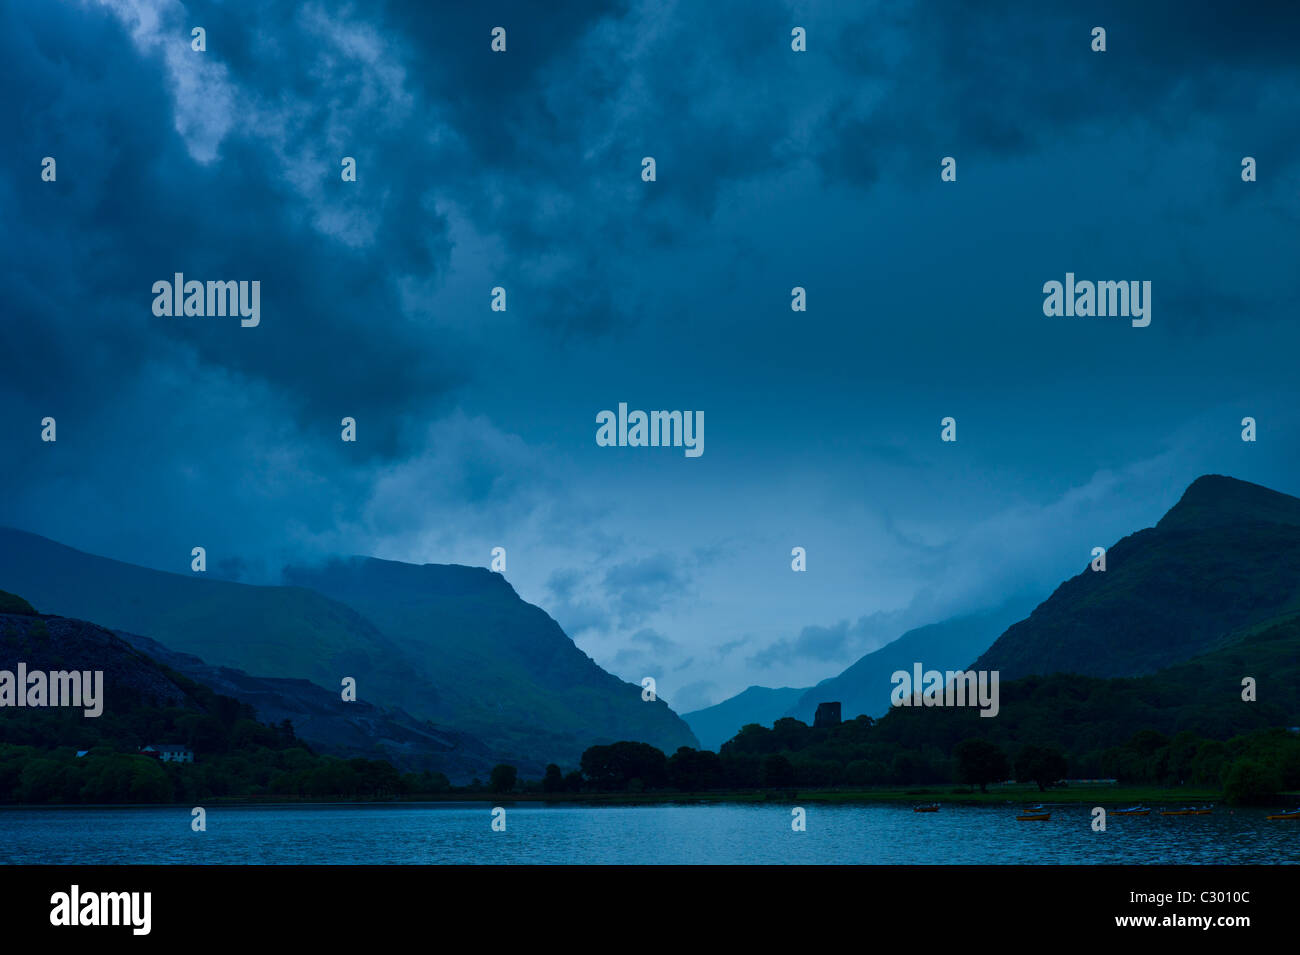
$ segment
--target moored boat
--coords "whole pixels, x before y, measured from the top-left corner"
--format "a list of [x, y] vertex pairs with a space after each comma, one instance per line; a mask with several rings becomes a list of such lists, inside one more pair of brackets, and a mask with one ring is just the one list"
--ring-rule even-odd
[[918, 806], [914, 806], [913, 811], [917, 813], [922, 813], [937, 812], [940, 807], [936, 804], [930, 804], [932, 805]]
[[1271, 814], [1267, 816], [1267, 820], [1286, 820], [1291, 819], [1300, 820], [1300, 808], [1275, 814]]
[[1147, 816], [1151, 811], [1149, 807], [1134, 806], [1123, 809], [1113, 810], [1112, 815], [1123, 816], [1133, 815], [1134, 816]]
[[1016, 816], [1017, 821], [1046, 821], [1050, 819], [1050, 812], [1039, 805], [1039, 807], [1033, 807]]

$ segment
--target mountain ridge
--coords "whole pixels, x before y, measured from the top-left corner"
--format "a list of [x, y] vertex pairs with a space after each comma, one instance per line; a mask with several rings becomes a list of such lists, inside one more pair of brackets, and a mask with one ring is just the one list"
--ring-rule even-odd
[[1300, 606], [1300, 499], [1222, 475], [1207, 475], [1195, 480], [1156, 525], [1131, 533], [1107, 548], [1105, 571], [1093, 571], [1090, 565], [1064, 582], [1025, 619], [1011, 625], [974, 664], [975, 669], [999, 670], [1004, 680], [1032, 674], [1063, 672], [1102, 677], [1143, 675], [1185, 661], [1218, 645], [1228, 634]]
[[[544, 610], [524, 602], [500, 574], [461, 565], [414, 565], [371, 558], [339, 559], [315, 569], [289, 568], [283, 585], [256, 585], [150, 569], [77, 550], [25, 531], [0, 527], [0, 587], [21, 594], [37, 606], [114, 629], [151, 638], [173, 651], [191, 654], [213, 666], [234, 668], [256, 677], [304, 679], [323, 687], [337, 687], [344, 676], [357, 679], [358, 698], [466, 733], [482, 741], [504, 761], [530, 766], [538, 761], [575, 766], [586, 747], [626, 737], [673, 750], [680, 745], [698, 745], [688, 726], [661, 701], [642, 702], [639, 688], [606, 672], [580, 650]], [[306, 578], [346, 595], [350, 603], [302, 584]], [[357, 561], [366, 562], [359, 578]], [[384, 617], [380, 627], [371, 615]]]
[[739, 693], [717, 703], [682, 715], [705, 749], [716, 750], [743, 726], [752, 723], [769, 726], [809, 689], [791, 687], [771, 688], [758, 685], [751, 685]]

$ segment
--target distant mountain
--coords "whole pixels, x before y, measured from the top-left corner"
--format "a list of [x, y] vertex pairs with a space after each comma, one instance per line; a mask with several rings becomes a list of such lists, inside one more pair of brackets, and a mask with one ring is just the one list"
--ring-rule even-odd
[[648, 742], [668, 752], [697, 742], [687, 725], [662, 702], [642, 702], [639, 687], [612, 676], [579, 650], [547, 613], [522, 601], [502, 576], [480, 568], [404, 564], [360, 558], [286, 572], [292, 586], [258, 586], [153, 570], [87, 554], [26, 532], [0, 528], [0, 587], [20, 594], [42, 609], [152, 638], [169, 649], [258, 677], [307, 680], [336, 694], [344, 676], [357, 679], [358, 699], [476, 737], [502, 760], [529, 768], [553, 761], [572, 768], [590, 745], [624, 739]]
[[193, 654], [214, 665], [234, 667], [259, 676], [303, 678], [327, 687], [338, 687], [344, 675], [358, 678], [362, 694], [382, 694], [384, 704], [419, 712], [408, 704], [426, 704], [437, 692], [429, 686], [416, 687], [409, 678], [414, 665], [374, 625], [349, 608], [304, 588], [256, 586], [214, 579], [202, 574], [167, 573], [84, 553], [30, 533], [0, 527], [0, 587], [21, 595], [42, 610], [153, 638], [172, 650]]
[[682, 716], [707, 748], [717, 749], [745, 725], [755, 723], [770, 727], [776, 719], [789, 715], [811, 725], [819, 702], [840, 701], [844, 721], [863, 714], [878, 718], [890, 709], [891, 674], [900, 669], [911, 671], [913, 663], [920, 662], [928, 669], [962, 669], [986, 649], [1009, 624], [1018, 619], [1033, 605], [1027, 598], [1015, 598], [992, 610], [962, 616], [910, 630], [887, 645], [864, 656], [836, 676], [822, 681], [812, 688], [768, 688], [754, 685], [725, 701]]
[[890, 710], [891, 676], [897, 670], [911, 671], [915, 663], [940, 671], [965, 669], [982, 652], [987, 649], [1008, 625], [1022, 616], [1032, 604], [1025, 599], [1015, 599], [991, 610], [961, 616], [910, 630], [887, 645], [864, 656], [837, 676], [823, 681], [806, 692], [784, 713], [811, 725], [818, 703], [825, 701], [841, 701], [842, 719], [848, 720], [862, 714], [878, 718]]
[[[438, 746], [452, 745], [452, 766], [472, 764], [473, 741], [401, 726], [391, 716], [361, 703], [346, 703], [354, 711], [344, 719], [305, 720], [315, 730], [337, 731], [342, 722], [373, 723], [376, 733], [360, 733], [350, 751], [347, 739], [330, 754], [319, 753], [288, 724], [262, 722], [269, 717], [329, 709], [326, 691], [303, 681], [260, 681], [237, 671], [212, 669], [144, 638], [120, 634], [86, 621], [35, 612], [25, 600], [0, 591], [0, 671], [4, 671], [5, 706], [0, 707], [0, 804], [200, 803], [220, 796], [362, 798], [385, 798], [398, 793], [446, 791], [447, 778], [434, 768], [402, 774], [388, 758], [405, 755], [409, 766]], [[141, 651], [137, 645], [211, 678], [220, 689], [231, 687], [271, 705], [262, 713], [244, 700], [223, 694]], [[188, 748], [193, 760], [165, 763], [144, 753], [145, 746]], [[26, 706], [11, 705], [14, 676], [25, 668]], [[87, 697], [86, 670], [92, 674]]]
[[[259, 721], [276, 724], [289, 720], [297, 737], [307, 742], [318, 753], [345, 758], [383, 759], [402, 771], [428, 771], [445, 773], [452, 783], [465, 783], [475, 776], [486, 778], [498, 759], [485, 744], [467, 734], [415, 719], [400, 709], [381, 708], [362, 700], [344, 703], [338, 691], [328, 690], [304, 679], [255, 677], [237, 669], [213, 666], [193, 655], [176, 652], [149, 638], [118, 631], [115, 635], [152, 659], [217, 692], [254, 707]], [[526, 764], [518, 766], [521, 773], [540, 774], [545, 765]]]
[[975, 669], [999, 669], [1004, 680], [1028, 675], [1062, 672], [1104, 677], [1148, 674], [1206, 653], [1230, 640], [1230, 634], [1300, 609], [1300, 499], [1228, 477], [1214, 475], [1198, 478], [1156, 526], [1125, 537], [1107, 550], [1105, 571], [1093, 572], [1090, 567], [1064, 583], [1026, 619], [1011, 626], [975, 663]]
[[[1126, 783], [1224, 787], [1240, 761], [1262, 765], [1288, 792], [1300, 785], [1300, 613], [1289, 613], [1226, 636], [1223, 646], [1148, 675], [1106, 678], [1063, 673], [1028, 676], [1000, 683], [1000, 708], [996, 718], [985, 718], [972, 706], [899, 707], [873, 723], [859, 719], [820, 729], [793, 720], [780, 720], [772, 730], [747, 729], [722, 747], [723, 764], [732, 766], [733, 778], [744, 778], [746, 762], [759, 770], [768, 754], [779, 753], [791, 762], [795, 785], [878, 784], [932, 784], [959, 779], [955, 746], [968, 739], [986, 739], [1013, 759], [1028, 746], [1051, 748], [1065, 757], [1068, 776], [1079, 778], [1115, 777]], [[1256, 699], [1242, 700], [1242, 679], [1255, 678]]]
[[1201, 530], [1258, 523], [1300, 526], [1300, 499], [1262, 486], [1221, 475], [1206, 475], [1197, 479], [1189, 486], [1180, 500], [1156, 525], [1159, 530]]
[[[113, 705], [114, 698], [121, 695], [159, 707], [188, 707], [196, 705], [189, 690], [162, 666], [108, 630], [85, 621], [38, 613], [12, 601], [22, 599], [0, 592], [0, 669], [14, 674], [18, 663], [24, 663], [28, 673], [56, 671], [99, 671], [103, 673], [102, 698], [98, 702], [102, 712]], [[6, 708], [5, 715], [15, 718], [30, 710]]]
[[[885, 754], [903, 745], [915, 751], [949, 752], [958, 741], [974, 737], [989, 739], [1012, 753], [1023, 744], [1055, 747], [1084, 764], [1076, 767], [1085, 775], [1100, 772], [1097, 756], [1110, 748], [1124, 745], [1140, 731], [1154, 731], [1170, 737], [1182, 732], [1219, 741], [1255, 731], [1300, 726], [1300, 613], [1284, 614], [1233, 634], [1217, 648], [1144, 676], [1104, 678], [1062, 673], [1028, 676], [1000, 684], [1000, 711], [997, 719], [983, 719], [973, 707], [897, 708], [877, 724], [875, 740]], [[1242, 678], [1249, 676], [1256, 680], [1256, 701], [1242, 701]]]
[[523, 601], [502, 575], [483, 568], [454, 565], [418, 565], [361, 557], [330, 561], [323, 566], [285, 569], [285, 581], [317, 591], [359, 612], [396, 643], [406, 658], [415, 660], [416, 672], [439, 684], [439, 699], [433, 714], [478, 737], [505, 754], [548, 753], [547, 758], [575, 767], [583, 750], [593, 744], [627, 740], [646, 742], [668, 753], [699, 744], [688, 725], [661, 700], [643, 702], [640, 686], [622, 681], [602, 669], [573, 643], [554, 619], [539, 608]]
[[755, 685], [719, 703], [682, 715], [704, 748], [716, 751], [723, 743], [735, 735], [743, 725], [754, 723], [770, 727], [775, 720], [785, 714], [807, 690], [803, 688], [770, 688]]

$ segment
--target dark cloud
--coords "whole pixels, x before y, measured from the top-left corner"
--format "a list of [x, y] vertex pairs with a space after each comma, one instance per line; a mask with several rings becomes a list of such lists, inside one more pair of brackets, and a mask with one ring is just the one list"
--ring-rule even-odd
[[[620, 669], [632, 666], [639, 666], [652, 672], [664, 672], [668, 658], [681, 648], [678, 644], [652, 629], [644, 628], [631, 635], [626, 644], [616, 652], [613, 658], [613, 666]], [[677, 672], [684, 668], [679, 664], [671, 669]]]
[[748, 639], [743, 638], [725, 642], [717, 648], [718, 657], [725, 658], [751, 641]]
[[658, 654], [667, 654], [677, 649], [677, 644], [651, 628], [644, 628], [631, 635], [630, 640], [634, 643], [644, 646], [649, 653]]
[[748, 662], [757, 668], [768, 669], [810, 660], [844, 665], [900, 635], [898, 614], [878, 613], [861, 617], [854, 623], [844, 620], [829, 626], [813, 625], [805, 626], [796, 637], [773, 642], [748, 658]]
[[[224, 368], [237, 388], [241, 379], [270, 385], [305, 428], [330, 427], [346, 413], [369, 418], [372, 439], [361, 453], [395, 450], [399, 415], [446, 392], [464, 379], [443, 350], [427, 348], [427, 334], [403, 314], [398, 295], [403, 276], [435, 270], [446, 255], [445, 225], [419, 205], [423, 178], [413, 165], [393, 163], [382, 176], [364, 171], [356, 185], [339, 182], [337, 152], [315, 153], [299, 126], [330, 111], [330, 98], [303, 99], [284, 109], [221, 64], [218, 36], [207, 55], [190, 51], [175, 16], [138, 45], [105, 10], [48, 6], [22, 16], [3, 40], [19, 75], [27, 74], [26, 101], [59, 103], [53, 110], [23, 109], [14, 141], [23, 147], [5, 152], [2, 172], [13, 184], [7, 216], [28, 238], [7, 257], [6, 284], [28, 291], [14, 299], [3, 346], [38, 356], [40, 372], [10, 381], [30, 401], [52, 400], [56, 388], [64, 406], [89, 415], [114, 382], [137, 377], [151, 361], [173, 362], [178, 351], [192, 352], [199, 363]], [[158, 318], [151, 313], [153, 281], [170, 280], [175, 271], [194, 278], [261, 281], [261, 325], [246, 330], [230, 319]], [[349, 248], [313, 218], [331, 212], [368, 215], [383, 242]], [[371, 128], [365, 135], [380, 155], [396, 153], [403, 136]], [[53, 191], [36, 176], [39, 158], [55, 153], [60, 181]], [[301, 36], [295, 52], [311, 62], [309, 38]], [[106, 56], [115, 65], [110, 75], [99, 75]], [[303, 188], [291, 180], [306, 175], [313, 183]], [[201, 94], [216, 101], [188, 102]], [[66, 389], [69, 380], [90, 386]], [[193, 112], [204, 121], [183, 122]]]
[[[896, 8], [882, 30], [880, 18], [851, 15], [824, 39], [839, 67], [863, 80], [857, 89], [840, 87], [817, 135], [819, 165], [829, 177], [870, 185], [883, 178], [913, 182], [935, 179], [941, 155], [981, 160], [1027, 154], [1081, 134], [1085, 124], [1115, 126], [1134, 121], [1182, 129], [1192, 119], [1213, 111], [1237, 128], [1233, 139], [1242, 144], [1274, 140], [1274, 131], [1260, 124], [1252, 106], [1280, 79], [1293, 96], [1300, 71], [1294, 52], [1300, 44], [1300, 6], [1267, 0], [1235, 5], [1167, 0], [1144, 3], [1111, 2], [1083, 5], [1030, 5], [1022, 2], [970, 3], [942, 0]], [[1093, 53], [1091, 31], [1099, 26], [1106, 30], [1107, 52]], [[1298, 162], [1293, 150], [1277, 150], [1276, 160], [1289, 166]], [[1297, 142], [1294, 128], [1286, 134], [1288, 146]]]
[[689, 590], [689, 580], [682, 571], [677, 558], [668, 552], [617, 564], [604, 574], [603, 585], [617, 612], [621, 627], [634, 626], [654, 612], [678, 599]]
[[[810, 683], [909, 626], [997, 600], [1013, 588], [1048, 586], [1078, 564], [1073, 549], [1153, 520], [1191, 478], [1211, 470], [1286, 489], [1294, 477], [1296, 248], [1300, 7], [1293, 4], [929, 2], [863, 9], [843, 4], [575, 2], [321, 4], [197, 2], [1, 3], [0, 104], [0, 243], [0, 520], [119, 558], [174, 568], [201, 542], [215, 571], [258, 580], [287, 561], [359, 551], [397, 559], [485, 563], [491, 546], [508, 546], [511, 581], [602, 660], [653, 657], [675, 702], [749, 685], [760, 668]], [[1043, 320], [1039, 288], [1068, 268], [1155, 281], [1156, 316], [1150, 330]], [[708, 452], [699, 459], [593, 446], [593, 413], [623, 399], [708, 411]], [[151, 283], [173, 274], [262, 281], [262, 324], [153, 317]], [[1232, 427], [1247, 412], [1260, 417], [1261, 443], [1244, 450]], [[938, 159], [958, 156], [960, 185], [939, 192]], [[672, 687], [687, 660], [710, 667], [710, 681]], [[961, 443], [938, 447], [938, 418], [958, 415]], [[809, 574], [789, 573], [793, 543], [810, 546]], [[811, 311], [792, 316], [788, 294], [807, 285]], [[38, 441], [42, 416], [58, 417], [58, 444]], [[789, 50], [791, 25], [808, 26], [808, 53]], [[1087, 50], [1092, 25], [1108, 28], [1108, 53]], [[1237, 163], [1257, 156], [1260, 182], [1242, 184]], [[208, 29], [208, 53], [189, 51], [192, 24]], [[358, 419], [358, 443], [338, 440], [343, 415]], [[489, 30], [508, 29], [508, 53], [490, 53]], [[358, 182], [339, 181], [341, 156], [357, 158]], [[508, 289], [508, 312], [487, 308], [492, 286]], [[59, 159], [58, 182], [39, 181], [44, 155]], [[640, 181], [644, 155], [658, 159], [658, 182]]]

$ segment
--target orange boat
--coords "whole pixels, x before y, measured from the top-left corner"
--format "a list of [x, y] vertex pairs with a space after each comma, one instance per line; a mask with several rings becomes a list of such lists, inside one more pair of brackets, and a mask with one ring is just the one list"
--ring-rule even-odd
[[1163, 816], [1176, 816], [1197, 814], [1195, 809], [1188, 808], [1177, 810], [1161, 810], [1160, 814]]
[[1300, 820], [1300, 808], [1275, 814], [1267, 815], [1267, 820], [1284, 820], [1293, 819]]
[[1149, 814], [1151, 810], [1147, 807], [1132, 807], [1124, 809], [1113, 810], [1112, 815], [1121, 816], [1145, 816]]
[[1029, 813], [1017, 815], [1016, 821], [1046, 821], [1050, 819], [1050, 812], [1044, 812], [1040, 813]]

